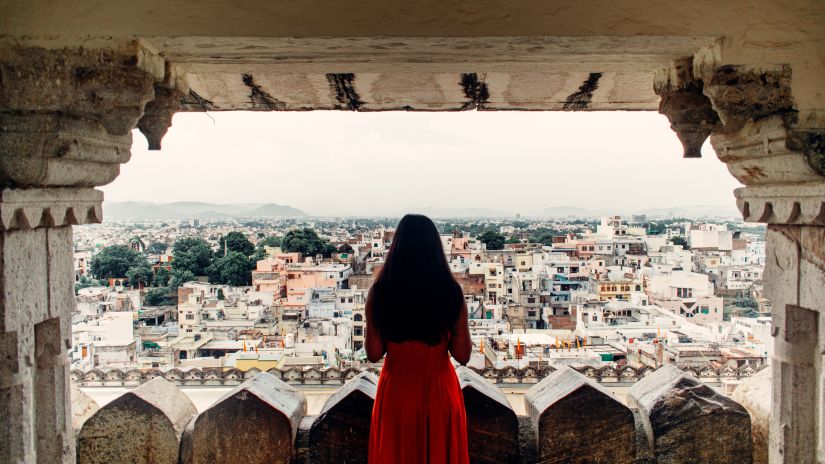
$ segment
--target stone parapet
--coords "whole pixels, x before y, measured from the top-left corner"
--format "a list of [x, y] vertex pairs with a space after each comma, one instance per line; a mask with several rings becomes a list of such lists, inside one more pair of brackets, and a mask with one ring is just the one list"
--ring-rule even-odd
[[114, 463], [177, 464], [179, 460], [180, 441], [185, 429], [196, 413], [196, 408], [189, 398], [176, 387], [163, 379], [158, 378], [150, 381], [110, 402], [99, 410], [84, 423], [78, 436], [78, 464], [93, 463]]
[[[291, 462], [298, 464], [366, 463], [369, 440], [369, 427], [377, 380], [371, 372], [363, 372], [352, 378], [329, 398], [318, 416], [304, 416], [306, 404], [303, 394], [264, 371], [242, 383], [199, 415], [176, 386], [158, 377], [110, 402], [87, 421], [79, 433], [79, 462], [106, 462], [110, 464], [146, 462], [147, 456], [154, 462]], [[636, 397], [635, 410], [629, 409], [592, 380], [568, 367], [562, 367], [530, 389], [526, 396], [530, 416], [517, 416], [506, 402], [502, 391], [465, 367], [457, 370], [468, 411], [468, 433], [471, 462], [509, 463], [636, 462], [686, 462], [743, 463], [742, 455], [725, 454], [716, 450], [710, 458], [700, 447], [708, 440], [689, 430], [680, 432], [697, 439], [698, 447], [685, 447], [684, 440], [662, 439], [658, 418], [683, 419], [686, 427], [700, 427], [702, 421], [718, 424], [712, 433], [712, 442], [729, 442], [731, 447], [750, 447], [750, 421], [729, 418], [748, 419], [743, 407], [731, 399], [714, 393], [712, 402], [684, 403], [684, 390], [659, 387], [675, 377], [691, 383], [691, 392], [707, 388], [691, 376], [676, 369], [661, 369], [662, 374], [651, 374]], [[709, 399], [707, 395], [698, 395], [698, 400]]]
[[[113, 368], [111, 369], [92, 369], [86, 372], [75, 369], [70, 372], [71, 381], [80, 387], [109, 386], [136, 386], [157, 377], [161, 377], [174, 384], [182, 386], [237, 386], [261, 372], [257, 368], [244, 371], [233, 368], [197, 368], [181, 369], [175, 368], [164, 371], [156, 369], [132, 369], [124, 370]], [[298, 385], [341, 385], [363, 372], [370, 372], [375, 375], [380, 374], [380, 369], [372, 368], [351, 368], [340, 370], [336, 368], [317, 369], [313, 368], [280, 370], [275, 368], [265, 371], [289, 384]], [[513, 384], [532, 385], [554, 372], [557, 367], [545, 367], [541, 369], [529, 367], [523, 369], [507, 368], [500, 369], [490, 368], [481, 369], [465, 368], [490, 383], [504, 386]], [[575, 366], [571, 368], [594, 381], [609, 386], [631, 386], [655, 369], [648, 367], [635, 368], [627, 366], [617, 369], [610, 367], [596, 368], [588, 366]], [[704, 383], [715, 384], [747, 378], [758, 372], [753, 367], [745, 365], [738, 369], [726, 366], [719, 369], [708, 366], [704, 368], [683, 368], [689, 373]]]
[[262, 372], [230, 391], [196, 418], [191, 435], [191, 452], [192, 464], [207, 464], [223, 462], [240, 462], [252, 464], [277, 463], [291, 463], [294, 458], [294, 445], [299, 423], [306, 413], [306, 399], [302, 393], [269, 373]]
[[656, 463], [672, 464], [704, 462], [722, 463], [726, 462], [748, 464], [752, 462], [751, 419], [745, 408], [731, 399], [719, 393], [672, 365], [666, 365], [631, 387], [628, 396], [628, 404], [640, 411], [641, 420]]
[[551, 462], [584, 464], [596, 462], [609, 462], [617, 464], [634, 464], [637, 456], [634, 416], [630, 409], [623, 405], [608, 391], [590, 379], [568, 367], [562, 367], [528, 390], [524, 397], [526, 408], [537, 433], [538, 454], [540, 462]]

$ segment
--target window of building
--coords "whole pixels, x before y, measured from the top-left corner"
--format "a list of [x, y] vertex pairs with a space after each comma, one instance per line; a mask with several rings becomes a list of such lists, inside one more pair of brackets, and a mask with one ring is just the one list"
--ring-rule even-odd
[[186, 314], [185, 319], [188, 320], [194, 320], [194, 315], [192, 314]]

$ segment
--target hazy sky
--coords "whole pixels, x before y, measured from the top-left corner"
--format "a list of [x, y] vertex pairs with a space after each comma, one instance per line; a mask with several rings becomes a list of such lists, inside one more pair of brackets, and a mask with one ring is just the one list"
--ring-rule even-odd
[[319, 111], [311, 112], [249, 112], [177, 113], [160, 152], [149, 152], [144, 137], [135, 130], [131, 161], [123, 166], [118, 180], [103, 188], [108, 201], [201, 201], [217, 203], [275, 203], [299, 208], [312, 215], [396, 215], [406, 211], [455, 208], [485, 208], [525, 214], [551, 206], [575, 206], [593, 209], [662, 208], [695, 205], [734, 205], [732, 190], [739, 186], [706, 142], [701, 159], [683, 159], [681, 146], [665, 117], [653, 112], [471, 112], [425, 113], [402, 112], [364, 113]]

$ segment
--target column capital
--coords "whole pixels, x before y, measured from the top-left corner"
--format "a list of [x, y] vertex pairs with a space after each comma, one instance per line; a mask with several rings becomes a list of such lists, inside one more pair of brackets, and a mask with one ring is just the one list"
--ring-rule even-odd
[[[180, 95], [179, 86], [185, 87], [185, 78], [173, 75], [165, 60], [137, 41], [123, 43], [95, 44], [101, 48], [50, 49], [0, 40], [0, 188], [96, 187], [113, 181], [119, 173], [119, 166], [129, 160], [133, 129], [145, 117], [151, 146], [157, 146], [179, 104]], [[152, 111], [144, 116], [147, 103]]]
[[33, 229], [41, 227], [55, 227], [84, 224], [98, 223], [102, 222], [102, 210], [103, 192], [89, 188], [44, 188], [40, 189], [0, 189], [0, 231]]
[[735, 191], [738, 206], [745, 221], [772, 224], [825, 225], [825, 122], [809, 115], [801, 124], [791, 92], [791, 68], [783, 64], [767, 68], [742, 65], [720, 65], [698, 56], [675, 61], [672, 66], [659, 72], [654, 81], [654, 89], [661, 97], [660, 112], [666, 115], [685, 148], [685, 157], [696, 157], [708, 135], [719, 159], [724, 162], [732, 175], [745, 186]]

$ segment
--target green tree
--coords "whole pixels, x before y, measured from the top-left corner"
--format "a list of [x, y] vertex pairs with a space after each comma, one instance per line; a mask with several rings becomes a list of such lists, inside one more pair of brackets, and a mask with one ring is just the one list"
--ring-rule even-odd
[[128, 269], [125, 276], [129, 281], [131, 286], [134, 288], [145, 286], [151, 282], [153, 277], [153, 271], [149, 263], [143, 260]]
[[125, 277], [130, 268], [134, 267], [142, 262], [146, 262], [142, 255], [126, 246], [122, 245], [115, 245], [106, 247], [99, 253], [92, 258], [90, 265], [90, 272], [92, 276], [102, 280], [104, 279]]
[[222, 288], [218, 288], [217, 293], [217, 298], [222, 301], [225, 300], [225, 296], [224, 292]]
[[169, 286], [176, 289], [184, 283], [194, 281], [196, 277], [194, 273], [186, 269], [179, 269], [173, 268], [169, 282]]
[[174, 289], [167, 287], [160, 287], [158, 288], [153, 288], [148, 291], [143, 302], [148, 306], [152, 306], [175, 305], [177, 298]]
[[520, 242], [522, 241], [515, 237], [510, 237], [504, 242], [507, 244], [513, 244], [522, 243]]
[[173, 253], [174, 259], [173, 264], [173, 268], [177, 270], [187, 270], [195, 276], [207, 274], [207, 268], [211, 265], [214, 254], [212, 249], [206, 241], [200, 238], [193, 237], [189, 237], [178, 240], [173, 247]]
[[660, 235], [664, 233], [666, 228], [664, 224], [662, 224], [655, 222], [650, 222], [645, 224], [647, 231], [647, 235]]
[[165, 253], [168, 248], [168, 244], [161, 242], [152, 242], [146, 249], [147, 252], [151, 254], [161, 254]]
[[540, 243], [548, 246], [553, 244], [554, 233], [544, 232], [538, 235], [530, 237], [529, 241], [533, 243]]
[[328, 257], [335, 252], [335, 247], [326, 240], [319, 237], [313, 229], [306, 228], [289, 231], [283, 238], [281, 245], [285, 252], [299, 252], [306, 256], [313, 256], [319, 254]]
[[255, 252], [255, 247], [242, 232], [232, 231], [219, 239], [220, 248], [219, 250], [219, 254], [223, 254], [225, 252], [238, 252], [247, 257], [251, 256]]
[[354, 250], [353, 250], [352, 246], [347, 243], [343, 243], [345, 244], [340, 245], [337, 250], [338, 253], [353, 253]]
[[687, 249], [689, 248], [687, 242], [687, 241], [684, 237], [680, 236], [674, 236], [676, 237], [672, 237], [669, 241], [675, 245], [680, 245]]
[[146, 247], [145, 243], [142, 239], [142, 236], [133, 236], [129, 241], [129, 245], [134, 251], [141, 252], [145, 251]]
[[497, 232], [490, 230], [488, 230], [478, 235], [478, 240], [486, 244], [488, 250], [502, 250], [505, 242], [504, 236]]
[[239, 252], [234, 251], [216, 259], [210, 268], [210, 281], [213, 283], [221, 283], [236, 286], [242, 286], [249, 285], [251, 280], [250, 263], [248, 258]]
[[164, 267], [160, 267], [156, 272], [153, 281], [153, 286], [158, 287], [164, 287], [168, 286], [171, 277], [171, 273], [168, 269]]

